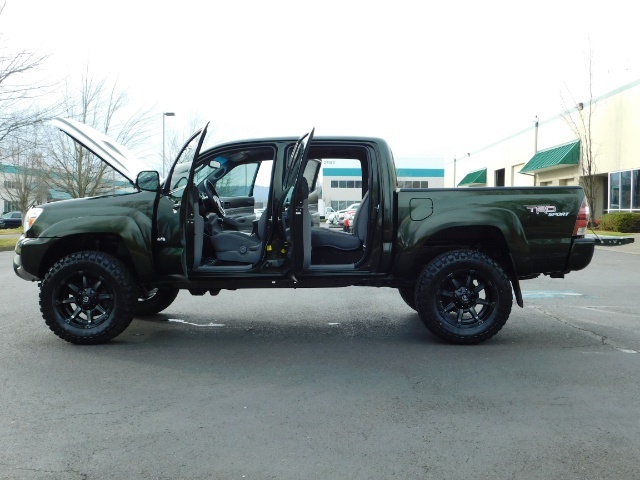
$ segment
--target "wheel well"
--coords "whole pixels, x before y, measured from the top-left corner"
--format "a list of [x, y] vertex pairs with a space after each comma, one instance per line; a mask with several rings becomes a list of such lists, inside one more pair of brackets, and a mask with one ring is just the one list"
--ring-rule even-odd
[[438, 232], [429, 238], [422, 246], [416, 256], [414, 264], [414, 276], [418, 275], [423, 266], [429, 263], [436, 257], [448, 251], [462, 248], [482, 252], [496, 261], [510, 276], [514, 272], [509, 248], [503, 234], [497, 227], [485, 226], [468, 226], [466, 227], [454, 227]]
[[47, 252], [40, 265], [39, 277], [42, 278], [55, 262], [64, 257], [72, 253], [80, 251], [98, 251], [109, 254], [121, 260], [134, 271], [132, 261], [123, 239], [119, 236], [114, 234], [108, 234], [92, 233], [90, 234], [81, 234], [66, 236], [57, 241]]

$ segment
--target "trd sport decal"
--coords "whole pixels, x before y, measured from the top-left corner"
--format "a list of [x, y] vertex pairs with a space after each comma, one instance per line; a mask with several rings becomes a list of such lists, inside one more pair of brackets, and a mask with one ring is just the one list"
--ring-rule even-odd
[[532, 213], [539, 214], [544, 214], [551, 217], [552, 216], [561, 217], [568, 216], [569, 212], [556, 212], [556, 206], [551, 205], [543, 206], [537, 206], [525, 205], [524, 207]]

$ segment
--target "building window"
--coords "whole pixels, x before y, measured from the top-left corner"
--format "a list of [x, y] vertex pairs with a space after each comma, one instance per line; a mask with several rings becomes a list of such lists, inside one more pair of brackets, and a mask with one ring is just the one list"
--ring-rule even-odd
[[504, 168], [495, 171], [494, 176], [495, 182], [495, 186], [505, 186], [505, 170]]
[[412, 180], [399, 180], [398, 183], [398, 187], [401, 188], [428, 188], [428, 181]]
[[620, 190], [620, 209], [631, 209], [631, 171], [621, 171]]
[[356, 188], [362, 189], [362, 180], [331, 180], [330, 184], [331, 188], [342, 188], [340, 189], [349, 188], [351, 189]]
[[7, 212], [14, 211], [18, 210], [16, 205], [12, 202], [11, 201], [3, 200], [3, 212]]
[[330, 205], [335, 211], [344, 210], [349, 206], [355, 203], [359, 203], [362, 201], [360, 200], [348, 200], [346, 201], [331, 201], [331, 205]]
[[640, 169], [630, 170], [609, 173], [609, 202], [608, 211], [636, 211], [640, 210]]
[[611, 173], [610, 176], [609, 210], [610, 209], [618, 210], [620, 207], [619, 202], [620, 180], [620, 171], [615, 173]]
[[634, 170], [632, 178], [632, 190], [634, 194], [632, 198], [632, 209], [640, 209], [640, 170]]

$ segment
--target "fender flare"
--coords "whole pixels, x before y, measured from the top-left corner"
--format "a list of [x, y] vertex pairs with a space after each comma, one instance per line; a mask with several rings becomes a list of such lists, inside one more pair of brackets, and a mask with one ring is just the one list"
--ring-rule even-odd
[[41, 233], [40, 237], [56, 238], [60, 241], [67, 237], [75, 235], [93, 235], [110, 234], [121, 238], [130, 257], [136, 275], [142, 280], [153, 277], [154, 265], [152, 251], [152, 224], [150, 218], [139, 213], [133, 217], [128, 215], [114, 216], [97, 216], [77, 217], [63, 220], [52, 225]]

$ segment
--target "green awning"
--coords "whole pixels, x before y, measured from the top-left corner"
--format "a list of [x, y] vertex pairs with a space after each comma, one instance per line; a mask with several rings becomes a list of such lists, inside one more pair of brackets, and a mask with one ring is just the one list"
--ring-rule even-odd
[[521, 170], [519, 173], [525, 173], [535, 171], [554, 169], [579, 164], [580, 148], [580, 140], [549, 149], [537, 152]]
[[461, 182], [458, 183], [458, 186], [469, 185], [467, 186], [476, 185], [486, 185], [486, 178], [487, 168], [476, 170], [469, 173], [463, 178]]

